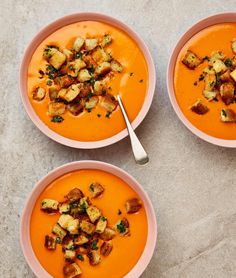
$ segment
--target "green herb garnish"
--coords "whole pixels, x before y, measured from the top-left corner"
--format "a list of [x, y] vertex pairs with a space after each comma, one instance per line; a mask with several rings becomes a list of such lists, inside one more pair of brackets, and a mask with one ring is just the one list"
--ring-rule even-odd
[[64, 118], [58, 115], [56, 115], [52, 117], [51, 122], [55, 122], [60, 123], [64, 121]]
[[80, 261], [84, 261], [84, 259], [83, 255], [79, 254], [78, 253], [77, 257]]
[[82, 56], [81, 52], [77, 52], [76, 51], [75, 58], [81, 58]]
[[119, 224], [117, 224], [117, 228], [120, 233], [124, 233], [126, 231], [126, 227], [123, 221], [121, 220]]
[[232, 66], [232, 62], [230, 58], [226, 58], [228, 59], [225, 59], [224, 63], [227, 67], [231, 67]]
[[227, 115], [224, 109], [223, 108], [221, 112], [225, 118]]
[[57, 236], [56, 241], [57, 244], [61, 244], [61, 240], [59, 236], [58, 238]]
[[91, 244], [91, 249], [94, 250], [98, 250], [98, 248], [97, 244], [98, 240], [96, 239], [92, 241]]
[[48, 80], [46, 84], [49, 86], [51, 86], [52, 85], [52, 81], [50, 80]]

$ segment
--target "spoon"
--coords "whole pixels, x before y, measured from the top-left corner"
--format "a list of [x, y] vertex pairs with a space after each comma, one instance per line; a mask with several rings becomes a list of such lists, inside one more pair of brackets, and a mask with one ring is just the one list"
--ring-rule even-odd
[[138, 138], [135, 133], [131, 125], [126, 112], [123, 104], [121, 99], [119, 95], [117, 97], [119, 105], [121, 109], [127, 128], [130, 137], [131, 145], [133, 153], [136, 163], [142, 165], [146, 164], [149, 160], [148, 156], [146, 152]]

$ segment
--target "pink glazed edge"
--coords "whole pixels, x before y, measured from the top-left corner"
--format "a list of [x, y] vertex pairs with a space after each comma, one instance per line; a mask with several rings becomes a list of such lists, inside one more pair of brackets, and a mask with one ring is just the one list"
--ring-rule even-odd
[[112, 17], [99, 13], [83, 12], [81, 13], [77, 13], [64, 16], [49, 24], [38, 32], [30, 43], [25, 52], [22, 61], [20, 68], [19, 81], [19, 85], [22, 101], [25, 109], [29, 117], [36, 126], [48, 137], [57, 142], [70, 147], [84, 149], [91, 149], [103, 147], [110, 145], [119, 141], [126, 137], [128, 134], [127, 129], [125, 129], [111, 137], [98, 141], [78, 141], [64, 137], [53, 131], [44, 124], [37, 115], [32, 107], [28, 98], [27, 87], [27, 73], [28, 65], [35, 50], [40, 43], [53, 32], [62, 27], [75, 22], [90, 20], [98, 21], [107, 23], [116, 27], [127, 33], [137, 44], [143, 53], [147, 63], [149, 75], [149, 86], [144, 103], [138, 115], [132, 123], [134, 129], [138, 127], [145, 117], [149, 110], [154, 96], [156, 80], [156, 75], [154, 63], [147, 46], [137, 33], [124, 23]]
[[200, 138], [208, 142], [219, 146], [235, 148], [236, 146], [236, 140], [227, 140], [214, 137], [207, 134], [196, 128], [186, 117], [182, 112], [179, 106], [175, 96], [174, 89], [174, 70], [177, 57], [182, 48], [189, 39], [197, 33], [205, 28], [219, 23], [236, 22], [236, 12], [226, 12], [222, 13], [219, 13], [208, 17], [201, 20], [188, 29], [180, 38], [173, 50], [171, 55], [169, 61], [167, 69], [167, 85], [169, 97], [174, 110], [179, 118], [186, 127], [194, 134]]
[[147, 194], [142, 187], [133, 177], [123, 170], [113, 165], [98, 161], [84, 160], [86, 161], [78, 161], [65, 164], [51, 171], [36, 184], [30, 194], [27, 200], [21, 216], [20, 231], [20, 243], [25, 258], [28, 264], [36, 276], [41, 278], [53, 278], [41, 265], [37, 259], [31, 246], [30, 233], [30, 219], [34, 205], [38, 197], [41, 193], [52, 181], [65, 174], [76, 170], [85, 169], [95, 169], [105, 171], [114, 175], [115, 175], [125, 181], [131, 188], [135, 190], [142, 200], [146, 211], [148, 223], [148, 233], [146, 245], [142, 254], [138, 262], [124, 278], [137, 278], [142, 274], [148, 265], [153, 255], [155, 249], [157, 236], [157, 226], [155, 214], [152, 204]]

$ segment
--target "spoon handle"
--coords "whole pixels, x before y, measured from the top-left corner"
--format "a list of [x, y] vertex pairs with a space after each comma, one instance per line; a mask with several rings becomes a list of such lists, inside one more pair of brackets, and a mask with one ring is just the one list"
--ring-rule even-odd
[[121, 99], [119, 95], [118, 94], [117, 100], [118, 98], [119, 105], [121, 109], [122, 113], [123, 116], [126, 123], [127, 128], [130, 138], [132, 148], [135, 160], [137, 163], [142, 165], [147, 163], [149, 160], [148, 156], [146, 152], [138, 138], [135, 133], [131, 125], [124, 107]]

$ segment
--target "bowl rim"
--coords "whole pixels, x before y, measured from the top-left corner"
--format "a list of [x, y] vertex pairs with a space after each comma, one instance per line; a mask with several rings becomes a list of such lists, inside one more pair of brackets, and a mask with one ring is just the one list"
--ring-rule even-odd
[[179, 106], [175, 96], [174, 87], [174, 71], [177, 57], [182, 48], [189, 39], [202, 30], [208, 27], [216, 24], [225, 23], [236, 22], [236, 12], [220, 12], [222, 13], [217, 13], [204, 18], [198, 21], [190, 27], [181, 35], [173, 49], [168, 62], [167, 71], [166, 75], [168, 80], [166, 80], [168, 93], [170, 101], [175, 112], [180, 120], [192, 133], [209, 143], [220, 146], [224, 147], [235, 148], [236, 146], [236, 140], [230, 140], [218, 138], [207, 134], [194, 126], [183, 113]]
[[131, 269], [129, 273], [124, 276], [126, 278], [137, 278], [142, 274], [148, 265], [154, 253], [157, 239], [157, 226], [155, 212], [150, 199], [143, 188], [130, 174], [118, 167], [104, 162], [92, 160], [85, 160], [83, 161], [77, 161], [68, 163], [54, 169], [37, 182], [27, 199], [21, 215], [20, 228], [20, 243], [23, 254], [27, 262], [31, 269], [37, 277], [52, 278], [52, 276], [43, 268], [35, 255], [31, 244], [30, 233], [30, 221], [33, 208], [34, 208], [35, 202], [39, 196], [52, 181], [67, 173], [82, 169], [95, 169], [104, 171], [112, 174], [120, 178], [128, 184], [140, 197], [144, 205], [146, 212], [148, 224], [148, 232], [146, 244], [142, 254], [135, 266]]
[[118, 133], [108, 138], [96, 141], [80, 141], [71, 139], [63, 136], [50, 129], [47, 125], [43, 123], [34, 110], [28, 98], [27, 85], [27, 75], [28, 65], [35, 50], [40, 43], [53, 32], [62, 27], [76, 22], [92, 20], [106, 23], [118, 28], [130, 36], [141, 50], [144, 56], [148, 69], [148, 88], [144, 102], [138, 114], [132, 123], [132, 127], [135, 129], [141, 124], [149, 110], [155, 93], [156, 77], [155, 65], [150, 52], [146, 44], [140, 36], [130, 27], [128, 25], [117, 19], [108, 15], [96, 12], [80, 12], [63, 16], [45, 26], [39, 30], [28, 45], [24, 53], [21, 63], [19, 73], [19, 88], [22, 102], [27, 114], [33, 123], [38, 127], [40, 131], [53, 140], [64, 145], [75, 148], [84, 149], [91, 149], [104, 147], [117, 142], [128, 136], [128, 130], [125, 128]]

